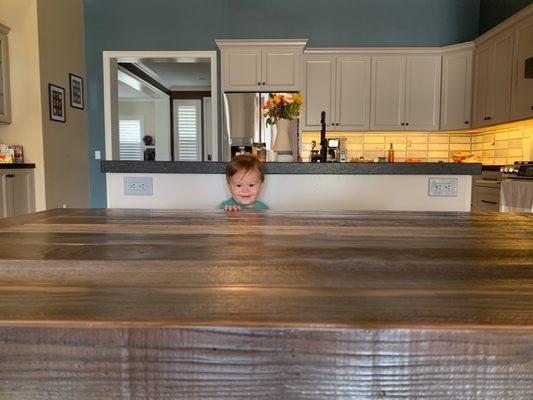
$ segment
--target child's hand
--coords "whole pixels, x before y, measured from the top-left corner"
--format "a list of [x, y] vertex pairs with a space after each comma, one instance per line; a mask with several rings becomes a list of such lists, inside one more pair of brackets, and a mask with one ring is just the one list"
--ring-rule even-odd
[[224, 211], [237, 211], [241, 210], [240, 206], [235, 206], [227, 205], [225, 206], [224, 207]]

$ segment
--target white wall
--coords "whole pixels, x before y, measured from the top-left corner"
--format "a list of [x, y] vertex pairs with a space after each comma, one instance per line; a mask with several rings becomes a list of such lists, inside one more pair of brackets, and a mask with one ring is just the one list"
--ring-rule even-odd
[[[433, 176], [439, 178], [458, 178], [458, 197], [428, 197], [428, 175], [267, 175], [265, 188], [261, 198], [272, 210], [294, 211], [315, 210], [388, 210], [411, 211], [470, 211], [472, 177], [468, 175], [449, 176], [445, 175]], [[224, 175], [220, 174], [129, 174], [107, 173], [108, 207], [117, 208], [207, 209], [215, 209], [222, 200], [229, 198]], [[153, 180], [153, 196], [125, 196], [123, 180], [125, 176], [129, 177], [142, 176], [151, 176]]]
[[0, 22], [11, 28], [9, 35], [10, 80], [11, 85], [12, 123], [8, 125], [0, 124], [0, 143], [7, 144], [23, 144], [25, 163], [36, 163], [35, 176], [35, 183], [36, 207], [37, 211], [46, 209], [45, 190], [43, 132], [41, 107], [40, 82], [37, 7], [37, 0], [0, 0]]

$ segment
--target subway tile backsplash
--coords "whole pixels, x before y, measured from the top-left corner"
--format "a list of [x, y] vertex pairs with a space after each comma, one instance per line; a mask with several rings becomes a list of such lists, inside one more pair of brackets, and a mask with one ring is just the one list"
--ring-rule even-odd
[[[335, 137], [344, 138], [348, 154], [348, 160], [361, 157], [368, 159], [386, 156], [391, 142], [395, 151], [395, 160], [401, 162], [407, 157], [419, 159], [425, 162], [453, 162], [453, 154], [457, 152], [468, 151], [480, 158], [484, 164], [492, 165], [507, 164], [532, 158], [533, 126], [533, 120], [527, 120], [522, 124], [515, 124], [508, 128], [504, 127], [485, 128], [480, 132], [371, 132], [328, 132], [328, 137]], [[319, 144], [320, 138], [320, 132], [303, 132], [301, 140], [301, 153], [303, 161], [309, 161], [311, 146], [313, 139]]]

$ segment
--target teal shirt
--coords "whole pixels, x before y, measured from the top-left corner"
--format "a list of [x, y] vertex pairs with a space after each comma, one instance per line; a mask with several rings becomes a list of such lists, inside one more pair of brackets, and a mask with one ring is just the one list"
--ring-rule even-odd
[[229, 199], [220, 203], [219, 208], [220, 209], [224, 209], [225, 206], [240, 206], [241, 210], [269, 210], [269, 207], [264, 203], [258, 200], [256, 202], [254, 206], [249, 206], [243, 205], [239, 203], [232, 198], [229, 198]]

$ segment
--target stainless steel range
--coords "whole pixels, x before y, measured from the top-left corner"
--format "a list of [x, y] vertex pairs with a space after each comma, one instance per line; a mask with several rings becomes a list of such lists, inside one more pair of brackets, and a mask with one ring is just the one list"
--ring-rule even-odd
[[512, 165], [508, 165], [500, 168], [500, 172], [502, 173], [502, 178], [509, 179], [526, 179], [533, 180], [533, 161], [517, 161]]
[[518, 212], [533, 213], [533, 161], [519, 161], [511, 165], [505, 166], [500, 169], [502, 176], [502, 180], [500, 192], [500, 211], [507, 212]]

